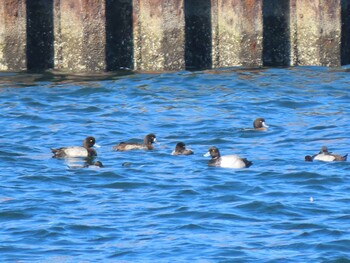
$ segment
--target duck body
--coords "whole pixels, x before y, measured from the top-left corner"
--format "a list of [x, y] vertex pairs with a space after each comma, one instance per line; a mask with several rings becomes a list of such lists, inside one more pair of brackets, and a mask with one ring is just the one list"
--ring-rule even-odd
[[146, 145], [139, 143], [130, 143], [122, 142], [112, 148], [118, 151], [122, 151], [137, 150], [150, 150], [154, 149], [153, 145]]
[[128, 143], [126, 142], [122, 142], [112, 148], [115, 150], [120, 151], [139, 150], [153, 150], [154, 148], [153, 143], [156, 142], [156, 136], [153, 134], [149, 134], [145, 136], [144, 141], [143, 143], [136, 143], [132, 142]]
[[87, 149], [83, 147], [79, 146], [71, 146], [69, 147], [64, 147], [56, 149], [52, 149], [52, 153], [54, 154], [53, 158], [62, 158], [69, 157], [73, 158], [86, 157], [90, 157], [95, 156], [97, 155], [95, 150], [91, 149]]
[[83, 142], [83, 146], [73, 146], [57, 148], [52, 148], [51, 150], [53, 154], [53, 158], [77, 158], [82, 157], [84, 158], [97, 156], [97, 154], [96, 150], [92, 148], [94, 146], [95, 142], [95, 138], [91, 136], [88, 136]]
[[182, 142], [178, 142], [173, 152], [172, 151], [172, 155], [192, 155], [193, 153], [194, 152], [190, 149], [187, 149], [184, 143]]
[[96, 169], [104, 167], [104, 166], [101, 161], [97, 161], [95, 162], [87, 162], [83, 164], [79, 164], [73, 163], [68, 165], [69, 168], [72, 169], [90, 168]]
[[245, 158], [241, 158], [240, 156], [236, 155], [229, 155], [221, 156], [219, 149], [215, 147], [210, 147], [208, 153], [204, 156], [211, 156], [212, 159], [208, 162], [208, 166], [220, 167], [225, 168], [245, 168], [250, 167], [253, 163]]
[[321, 150], [319, 153], [312, 156], [305, 156], [305, 161], [312, 161], [314, 160], [326, 162], [341, 161], [346, 161], [347, 159], [348, 154], [344, 155], [344, 156], [330, 152], [329, 152], [327, 147], [325, 146], [324, 145], [321, 149]]

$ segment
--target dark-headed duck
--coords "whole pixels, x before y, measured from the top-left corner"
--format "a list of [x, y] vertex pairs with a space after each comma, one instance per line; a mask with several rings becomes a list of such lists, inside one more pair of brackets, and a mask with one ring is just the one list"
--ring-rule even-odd
[[145, 136], [144, 141], [143, 143], [136, 143], [132, 142], [128, 143], [126, 142], [122, 142], [112, 148], [115, 150], [120, 151], [125, 151], [139, 149], [146, 150], [150, 150], [154, 149], [154, 148], [152, 144], [155, 142], [156, 142], [156, 135], [152, 134], [149, 134]]
[[241, 158], [240, 156], [236, 155], [229, 155], [221, 156], [220, 153], [219, 149], [215, 147], [210, 147], [208, 153], [203, 156], [207, 156], [205, 157], [211, 156], [212, 159], [208, 162], [208, 165], [211, 166], [227, 168], [243, 168], [250, 167], [253, 163], [245, 158]]
[[180, 143], [177, 143], [175, 148], [173, 152], [172, 151], [172, 155], [189, 155], [193, 154], [193, 151], [191, 149], [187, 149], [184, 143], [182, 142], [178, 142]]
[[95, 144], [95, 138], [91, 136], [88, 137], [83, 140], [83, 146], [73, 146], [57, 148], [52, 148], [51, 150], [54, 155], [52, 156], [55, 158], [66, 158], [73, 157], [71, 158], [80, 157], [92, 157], [97, 156], [97, 154], [96, 150], [92, 148]]
[[312, 156], [309, 155], [305, 156], [305, 161], [311, 161], [315, 160], [327, 162], [340, 161], [346, 161], [347, 159], [347, 154], [343, 156], [336, 154], [331, 153], [333, 152], [329, 152], [327, 147], [325, 146], [324, 145], [321, 149], [321, 150], [319, 153]]
[[85, 164], [84, 167], [89, 168], [100, 168], [104, 167], [101, 161], [95, 161], [97, 162], [87, 163]]
[[258, 118], [253, 122], [253, 126], [255, 130], [260, 130], [264, 131], [268, 129], [267, 128], [270, 126], [266, 125], [265, 120], [264, 118]]

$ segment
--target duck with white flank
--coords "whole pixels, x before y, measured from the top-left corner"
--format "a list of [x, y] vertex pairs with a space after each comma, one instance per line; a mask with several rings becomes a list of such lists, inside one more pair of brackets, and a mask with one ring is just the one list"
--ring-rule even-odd
[[75, 158], [82, 157], [84, 158], [97, 156], [97, 154], [96, 150], [92, 148], [94, 146], [99, 147], [95, 142], [95, 138], [91, 136], [88, 137], [83, 140], [83, 146], [72, 146], [57, 148], [52, 148], [51, 150], [53, 154], [53, 158]]
[[309, 161], [311, 162], [315, 160], [327, 162], [340, 161], [346, 161], [347, 159], [347, 154], [343, 156], [329, 152], [327, 147], [325, 146], [324, 145], [321, 149], [321, 150], [319, 153], [312, 156], [309, 155], [305, 156], [305, 161]]
[[212, 159], [208, 162], [208, 165], [211, 166], [227, 168], [243, 168], [250, 167], [253, 163], [245, 158], [241, 158], [240, 156], [236, 155], [229, 155], [221, 156], [220, 153], [219, 149], [213, 146], [214, 147], [210, 147], [208, 152], [204, 156], [206, 157], [211, 156]]

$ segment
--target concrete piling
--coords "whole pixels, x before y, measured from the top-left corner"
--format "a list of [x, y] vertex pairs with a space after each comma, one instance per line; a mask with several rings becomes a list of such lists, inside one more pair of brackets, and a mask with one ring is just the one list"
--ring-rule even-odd
[[106, 70], [105, 49], [106, 44], [105, 23], [105, 0], [54, 0], [54, 51], [54, 67], [59, 70], [85, 72], [95, 72]]
[[25, 0], [5, 0], [0, 2], [0, 70], [7, 71], [12, 71], [25, 70], [27, 67], [26, 44], [26, 5]]
[[185, 29], [184, 6], [184, 0], [134, 0], [133, 20], [134, 26], [133, 30], [134, 38], [134, 69], [139, 70], [148, 70], [152, 71], [167, 70], [180, 70], [185, 68]]
[[341, 22], [341, 9], [340, 0], [290, 0], [291, 2], [292, 12], [290, 16], [291, 32], [291, 48], [293, 52], [291, 55], [291, 65], [338, 66], [340, 65]]
[[215, 68], [240, 66], [249, 67], [272, 66], [299, 66], [309, 65], [333, 67], [350, 63], [350, 0], [1, 0], [0, 5], [0, 70], [5, 71], [38, 70], [54, 69], [70, 72], [92, 72], [111, 71], [126, 68], [145, 71], [160, 71]]
[[262, 65], [262, 0], [212, 0], [212, 34], [213, 42], [212, 47], [213, 67], [217, 68], [221, 67], [240, 66], [256, 67]]

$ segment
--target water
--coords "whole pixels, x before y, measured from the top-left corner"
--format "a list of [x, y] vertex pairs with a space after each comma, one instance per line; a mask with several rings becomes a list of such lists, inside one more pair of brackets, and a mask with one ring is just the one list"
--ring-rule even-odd
[[[304, 155], [317, 153], [324, 144], [332, 151], [341, 154], [350, 153], [350, 107], [350, 77], [347, 69], [301, 68], [248, 70], [236, 69], [155, 74], [138, 73], [119, 75], [71, 76], [56, 74], [19, 74], [1, 73], [0, 96], [1, 114], [0, 153], [1, 182], [0, 205], [0, 262], [350, 262], [349, 162], [326, 163], [316, 162], [310, 163], [304, 162]], [[50, 148], [71, 145], [80, 145], [87, 135], [93, 135], [102, 147], [97, 149], [98, 158], [106, 166], [100, 169], [79, 168], [80, 160], [75, 163], [51, 158]], [[238, 170], [208, 167], [204, 153], [215, 144], [223, 154], [238, 154], [254, 162], [250, 168]], [[159, 142], [154, 151], [114, 152], [111, 147], [119, 142], [129, 140], [142, 140], [146, 133], [156, 133]], [[192, 156], [170, 156], [171, 152], [178, 141], [182, 141], [196, 153]], [[270, 128], [265, 133], [249, 130], [255, 117], [264, 117]]]

